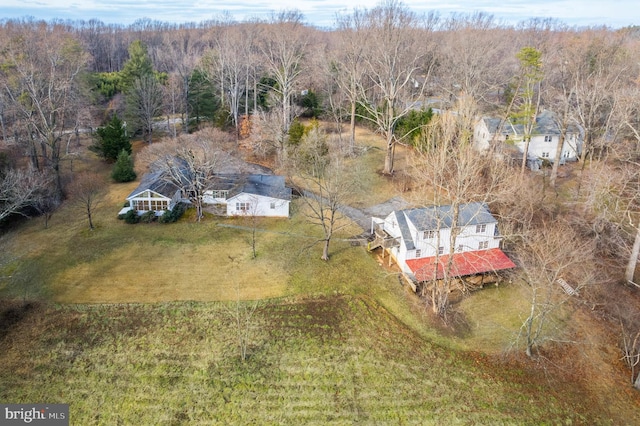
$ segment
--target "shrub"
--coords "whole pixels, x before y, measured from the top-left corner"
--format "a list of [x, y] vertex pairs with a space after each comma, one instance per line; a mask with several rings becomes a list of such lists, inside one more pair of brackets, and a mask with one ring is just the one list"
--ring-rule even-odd
[[122, 183], [125, 182], [129, 182], [135, 180], [137, 176], [134, 170], [134, 166], [132, 157], [127, 151], [123, 149], [118, 156], [117, 160], [112, 171], [111, 176], [114, 181]]
[[164, 213], [160, 218], [160, 223], [172, 223], [177, 221], [184, 213], [187, 207], [186, 203], [177, 203], [172, 210], [168, 210], [164, 212]]
[[295, 146], [299, 145], [304, 135], [305, 131], [305, 127], [303, 123], [301, 123], [297, 118], [292, 121], [288, 132], [289, 138], [289, 144]]
[[140, 217], [138, 215], [136, 210], [130, 210], [125, 214], [124, 215], [124, 221], [129, 224], [135, 224], [139, 222], [140, 221]]
[[157, 217], [154, 211], [148, 211], [146, 212], [140, 216], [140, 221], [144, 223], [150, 223], [154, 221]]

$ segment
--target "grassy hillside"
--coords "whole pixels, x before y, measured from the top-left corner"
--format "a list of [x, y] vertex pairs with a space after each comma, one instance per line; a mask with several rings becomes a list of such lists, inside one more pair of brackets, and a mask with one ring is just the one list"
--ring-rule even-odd
[[[453, 326], [445, 327], [397, 277], [361, 246], [354, 246], [348, 239], [362, 231], [353, 225], [342, 230], [332, 244], [330, 262], [320, 262], [319, 230], [306, 222], [302, 204], [293, 202], [291, 219], [261, 220], [257, 234], [257, 259], [251, 257], [249, 222], [208, 216], [199, 224], [189, 214], [176, 224], [126, 224], [115, 216], [136, 183], [108, 185], [93, 217], [97, 228], [91, 232], [80, 208], [65, 201], [45, 229], [40, 218], [4, 228], [0, 242], [0, 402], [71, 402], [72, 424], [494, 424], [624, 424], [640, 422], [639, 396], [625, 387], [627, 375], [608, 329], [575, 311], [571, 324], [558, 324], [565, 331], [582, 317], [581, 330], [592, 330], [571, 345], [553, 347], [532, 363], [506, 352], [528, 311], [526, 296], [516, 284], [493, 287], [457, 301]], [[361, 133], [362, 154], [350, 161], [359, 162], [362, 191], [349, 202], [365, 208], [398, 195], [399, 181], [380, 176], [375, 167], [383, 165], [378, 139]], [[109, 169], [88, 152], [75, 161], [74, 170], [91, 169], [107, 174]], [[238, 333], [247, 343], [248, 359], [240, 359]], [[256, 308], [245, 328], [236, 325]], [[400, 150], [398, 168], [407, 164]]]
[[263, 302], [242, 330], [248, 342], [248, 357], [244, 362], [240, 359], [234, 303], [181, 303], [133, 305], [69, 305], [53, 307], [38, 305], [4, 307], [4, 317], [16, 319], [0, 341], [0, 400], [18, 402], [42, 401], [71, 403], [71, 424], [439, 424], [596, 424], [619, 423], [618, 413], [593, 405], [581, 388], [553, 383], [475, 354], [451, 352], [419, 337], [378, 304], [365, 297], [337, 296]]

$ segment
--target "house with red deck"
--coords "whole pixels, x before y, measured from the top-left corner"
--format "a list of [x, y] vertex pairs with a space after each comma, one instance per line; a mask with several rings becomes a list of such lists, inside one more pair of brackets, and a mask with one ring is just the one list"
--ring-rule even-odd
[[516, 267], [500, 248], [501, 237], [497, 228], [497, 221], [484, 203], [468, 203], [455, 206], [435, 206], [394, 211], [385, 218], [372, 218], [372, 234], [375, 238], [369, 245], [370, 250], [381, 247], [384, 254], [389, 254], [405, 275], [414, 283], [421, 283], [448, 278], [458, 278], [491, 273]]

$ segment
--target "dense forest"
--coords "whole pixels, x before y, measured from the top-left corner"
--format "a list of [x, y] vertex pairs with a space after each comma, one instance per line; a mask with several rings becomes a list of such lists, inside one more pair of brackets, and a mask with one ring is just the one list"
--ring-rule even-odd
[[[385, 162], [379, 165], [381, 175], [395, 175], [394, 155], [399, 145], [413, 152], [409, 188], [421, 204], [485, 202], [500, 219], [505, 246], [518, 265], [518, 277], [531, 286], [531, 312], [522, 329], [527, 355], [534, 356], [546, 338], [542, 326], [553, 310], [568, 300], [556, 284], [560, 277], [581, 292], [587, 305], [611, 322], [636, 387], [640, 388], [640, 316], [636, 308], [639, 286], [634, 283], [635, 264], [640, 246], [640, 215], [638, 210], [640, 173], [640, 29], [574, 28], [553, 20], [530, 20], [510, 27], [483, 13], [442, 17], [435, 13], [419, 16], [398, 3], [389, 2], [368, 10], [357, 10], [338, 19], [333, 29], [321, 30], [306, 24], [299, 11], [283, 11], [264, 21], [237, 22], [231, 19], [183, 25], [141, 20], [129, 26], [105, 24], [96, 19], [86, 22], [10, 20], [0, 21], [0, 221], [19, 215], [50, 214], [73, 192], [73, 183], [64, 170], [81, 135], [108, 127], [110, 123], [153, 146], [159, 133], [175, 138], [209, 126], [219, 127], [279, 170], [287, 170], [295, 153], [314, 141], [305, 119], [318, 118], [342, 156], [358, 156], [356, 126], [367, 126], [385, 139]], [[501, 156], [480, 155], [473, 147], [474, 124], [487, 115], [528, 125], [543, 110], [553, 111], [563, 132], [573, 124], [583, 129], [583, 148], [568, 180], [559, 160], [547, 163], [540, 172], [531, 172]], [[443, 282], [423, 294], [433, 311], [446, 318], [452, 283]], [[120, 152], [98, 144], [95, 149], [107, 161], [114, 162]]]

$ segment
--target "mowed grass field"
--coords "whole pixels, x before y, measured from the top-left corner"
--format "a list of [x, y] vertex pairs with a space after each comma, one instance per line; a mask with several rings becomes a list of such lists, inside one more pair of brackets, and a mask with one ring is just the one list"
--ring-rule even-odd
[[341, 295], [290, 300], [284, 299], [262, 302], [242, 329], [248, 345], [248, 355], [245, 361], [240, 358], [235, 304], [186, 302], [161, 304], [74, 305], [48, 307], [39, 305], [17, 306], [10, 313], [20, 320], [1, 336], [0, 400], [16, 402], [45, 401], [70, 403], [71, 425], [286, 424], [338, 425], [349, 424], [408, 424], [412, 425], [475, 424], [617, 424], [618, 415], [611, 409], [591, 406], [591, 398], [578, 387], [556, 387], [540, 376], [532, 376], [517, 368], [491, 363], [480, 355], [448, 350], [422, 338], [370, 298]]
[[[510, 345], [527, 310], [526, 300], [516, 286], [503, 286], [476, 293], [455, 306], [465, 315], [465, 332], [442, 331], [422, 303], [367, 251], [349, 240], [362, 231], [350, 223], [332, 241], [330, 262], [321, 262], [320, 229], [308, 223], [302, 203], [293, 201], [291, 219], [260, 220], [256, 234], [257, 258], [251, 255], [251, 222], [207, 216], [197, 224], [190, 212], [176, 224], [127, 224], [115, 218], [126, 197], [139, 183], [108, 184], [94, 213], [96, 229], [90, 232], [81, 208], [67, 201], [53, 216], [47, 229], [38, 217], [5, 229], [0, 241], [0, 401], [71, 403], [71, 424], [203, 424], [619, 424], [640, 423], [638, 398], [624, 391], [623, 382], [600, 394], [580, 381], [568, 382], [500, 355]], [[380, 139], [359, 128], [362, 153], [351, 160], [362, 185], [349, 202], [362, 209], [399, 195], [400, 182], [380, 175], [384, 153]], [[108, 167], [88, 153], [74, 162], [74, 170], [89, 169], [108, 175]], [[247, 340], [248, 358], [241, 360], [238, 335]], [[408, 166], [405, 152], [399, 148], [398, 171]]]

